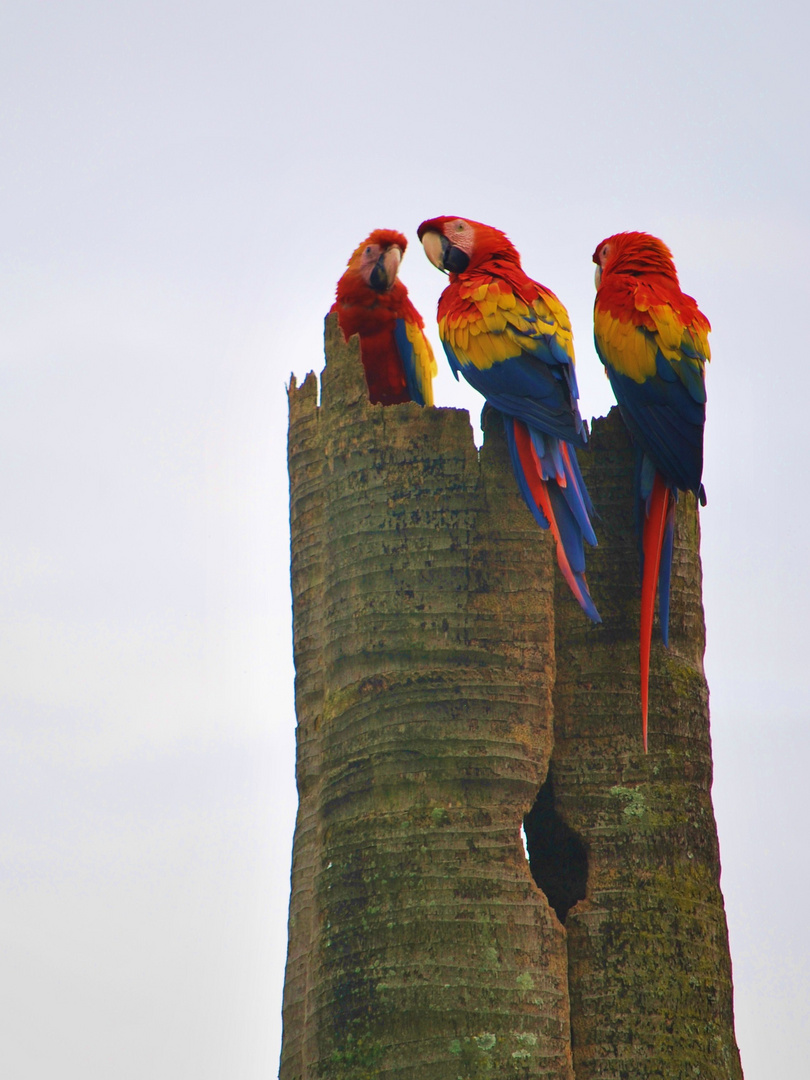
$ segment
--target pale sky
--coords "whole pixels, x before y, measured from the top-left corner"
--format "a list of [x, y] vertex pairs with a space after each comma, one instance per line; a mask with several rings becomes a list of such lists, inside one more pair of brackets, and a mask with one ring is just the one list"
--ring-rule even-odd
[[[604, 415], [613, 401], [591, 342], [594, 246], [613, 231], [644, 228], [672, 247], [683, 285], [713, 322], [705, 478], [710, 503], [701, 515], [718, 823], [735, 980], [737, 1031], [747, 1080], [805, 1080], [810, 1055], [810, 925], [808, 853], [807, 505], [803, 487], [809, 456], [803, 426], [810, 388], [806, 356], [810, 183], [810, 37], [806, 2], [648, 1], [489, 2], [177, 3], [8, 0], [0, 16], [1, 237], [0, 470], [0, 1075], [18, 1080], [266, 1079], [277, 1074], [295, 785], [287, 506], [285, 381], [322, 367], [322, 321], [351, 250], [374, 227], [400, 228], [412, 240], [401, 273], [438, 349], [434, 308], [444, 282], [423, 256], [414, 232], [422, 218], [450, 213], [485, 221], [508, 232], [530, 274], [557, 292], [573, 317], [583, 416]], [[480, 399], [454, 382], [441, 355], [436, 403], [480, 409]]]

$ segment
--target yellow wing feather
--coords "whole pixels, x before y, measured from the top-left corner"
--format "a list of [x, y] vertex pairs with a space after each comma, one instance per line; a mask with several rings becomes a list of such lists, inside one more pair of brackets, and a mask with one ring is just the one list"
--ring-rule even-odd
[[430, 343], [419, 326], [411, 322], [406, 322], [405, 327], [408, 340], [413, 350], [414, 364], [417, 385], [421, 393], [426, 407], [434, 404], [432, 380], [438, 373], [438, 367]]
[[600, 349], [607, 363], [619, 373], [641, 383], [657, 374], [657, 352], [673, 365], [687, 364], [701, 373], [710, 355], [707, 332], [696, 326], [685, 326], [679, 313], [669, 304], [645, 304], [637, 299], [636, 309], [646, 315], [652, 326], [639, 325], [615, 316], [603, 308], [596, 308], [594, 326]]
[[612, 315], [604, 309], [597, 309], [595, 313], [595, 333], [602, 353], [607, 363], [617, 372], [640, 383], [656, 375], [656, 356], [658, 347], [655, 335], [628, 321], [624, 321]]
[[461, 365], [472, 365], [481, 370], [524, 354], [535, 352], [539, 338], [551, 339], [563, 350], [570, 361], [574, 362], [573, 337], [567, 311], [554, 295], [545, 291], [529, 305], [503, 282], [494, 281], [487, 283], [471, 283], [459, 293], [465, 308], [446, 315], [439, 320], [440, 336], [450, 347]]

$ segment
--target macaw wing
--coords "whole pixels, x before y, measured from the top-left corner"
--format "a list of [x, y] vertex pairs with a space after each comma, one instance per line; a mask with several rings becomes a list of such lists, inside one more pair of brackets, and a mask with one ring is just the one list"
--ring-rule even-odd
[[402, 361], [409, 393], [412, 400], [422, 405], [433, 405], [433, 396], [432, 379], [437, 373], [437, 365], [430, 345], [422, 330], [416, 322], [405, 318], [398, 318], [394, 325], [394, 335], [397, 348]]
[[699, 491], [703, 460], [703, 431], [705, 420], [705, 405], [695, 401], [679, 380], [670, 382], [655, 378], [638, 383], [607, 366], [608, 375], [623, 416], [628, 427], [644, 451], [667, 480], [682, 490]]
[[586, 441], [584, 427], [576, 405], [578, 391], [574, 369], [572, 333], [565, 310], [552, 294], [543, 294], [530, 303], [517, 295], [499, 278], [470, 289], [458, 307], [440, 317], [440, 335], [452, 369], [457, 376], [458, 372], [496, 408], [554, 435], [581, 445]]
[[640, 383], [657, 376], [667, 382], [680, 382], [695, 402], [705, 404], [706, 398], [704, 378], [705, 364], [710, 357], [708, 341], [708, 323], [698, 311], [687, 325], [669, 303], [646, 304], [647, 295], [638, 288], [635, 309], [618, 315], [597, 301], [594, 316], [594, 334], [598, 355], [607, 368]]
[[710, 357], [708, 338], [708, 323], [700, 316], [693, 319], [690, 324], [685, 324], [679, 312], [668, 304], [655, 304], [647, 309], [655, 329], [652, 335], [656, 346], [656, 372], [664, 380], [673, 382], [677, 380], [682, 383], [694, 401], [702, 404], [706, 403], [705, 381], [705, 363]]
[[669, 482], [683, 490], [699, 491], [702, 469], [706, 395], [704, 380], [704, 366], [709, 354], [707, 337], [708, 323], [703, 327], [696, 320], [686, 327], [669, 305], [647, 306], [639, 315], [648, 325], [643, 325], [635, 318], [622, 318], [597, 305], [595, 312], [594, 333], [596, 349], [605, 367], [627, 425], [640, 445]]
[[587, 440], [586, 429], [576, 408], [572, 409], [569, 394], [563, 378], [543, 363], [525, 353], [482, 370], [472, 365], [457, 365], [467, 382], [486, 398], [493, 407], [542, 431], [578, 445], [584, 445]]

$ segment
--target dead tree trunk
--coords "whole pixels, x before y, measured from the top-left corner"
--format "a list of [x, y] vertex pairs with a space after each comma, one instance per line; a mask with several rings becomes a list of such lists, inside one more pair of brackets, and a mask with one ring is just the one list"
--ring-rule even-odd
[[[556, 591], [552, 543], [537, 528], [516, 491], [498, 415], [492, 412], [480, 456], [462, 410], [369, 406], [355, 340], [347, 346], [330, 318], [320, 405], [315, 375], [290, 388], [290, 474], [299, 805], [294, 847], [280, 1080], [442, 1080], [494, 1078], [573, 1080], [572, 1055], [578, 1078], [691, 1075], [661, 1068], [667, 1054], [716, 1078], [741, 1076], [733, 1038], [730, 971], [718, 878], [716, 834], [708, 793], [710, 765], [694, 508], [681, 510], [678, 569], [671, 657], [657, 656], [651, 703], [678, 700], [652, 714], [650, 759], [642, 761], [638, 715], [637, 574], [631, 516], [621, 519], [621, 492], [632, 476], [622, 432], [609, 420], [584, 464], [599, 509], [601, 560], [589, 578], [606, 626], [592, 628], [568, 595]], [[519, 840], [521, 821], [534, 804], [526, 824], [537, 888]], [[603, 469], [607, 510], [599, 504]]]

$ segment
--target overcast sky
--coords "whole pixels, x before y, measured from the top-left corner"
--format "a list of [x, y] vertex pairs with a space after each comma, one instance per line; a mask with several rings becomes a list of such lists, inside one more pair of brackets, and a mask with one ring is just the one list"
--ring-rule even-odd
[[[0, 1075], [18, 1080], [266, 1079], [277, 1074], [295, 785], [287, 509], [285, 380], [322, 367], [322, 322], [351, 249], [375, 226], [402, 229], [412, 241], [401, 273], [436, 345], [435, 306], [443, 281], [421, 253], [414, 231], [422, 218], [451, 212], [491, 223], [511, 235], [528, 272], [558, 293], [573, 318], [584, 416], [605, 414], [612, 398], [591, 342], [594, 246], [613, 231], [645, 228], [672, 247], [683, 283], [713, 323], [705, 479], [710, 504], [701, 514], [718, 824], [735, 976], [737, 1029], [747, 1080], [805, 1080], [810, 1055], [810, 910], [808, 894], [807, 464], [810, 84], [807, 0], [523, 2], [302, 3], [7, 0], [0, 17], [0, 270], [3, 299], [0, 326], [0, 691]], [[481, 406], [440, 364], [436, 404]]]

